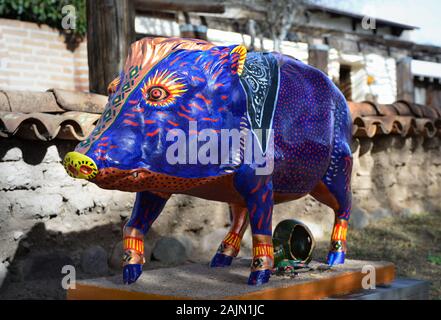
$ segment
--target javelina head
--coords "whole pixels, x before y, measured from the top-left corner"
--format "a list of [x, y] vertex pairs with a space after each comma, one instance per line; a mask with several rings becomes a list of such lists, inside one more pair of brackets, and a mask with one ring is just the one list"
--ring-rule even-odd
[[[64, 163], [67, 173], [73, 177], [87, 179], [104, 188], [130, 191], [153, 190], [169, 190], [171, 185], [178, 189], [183, 187], [188, 178], [205, 179], [227, 173], [219, 161], [203, 165], [197, 162], [188, 161], [196, 151], [190, 148], [192, 138], [196, 140], [196, 147], [203, 143], [196, 134], [204, 130], [219, 135], [222, 129], [238, 129], [245, 111], [246, 97], [239, 81], [247, 50], [242, 46], [219, 47], [205, 41], [173, 38], [146, 38], [132, 44], [123, 72], [109, 86], [109, 102], [91, 135], [77, 146], [74, 152], [69, 152], [65, 158]], [[170, 148], [177, 145], [180, 153], [180, 161], [170, 161]]]

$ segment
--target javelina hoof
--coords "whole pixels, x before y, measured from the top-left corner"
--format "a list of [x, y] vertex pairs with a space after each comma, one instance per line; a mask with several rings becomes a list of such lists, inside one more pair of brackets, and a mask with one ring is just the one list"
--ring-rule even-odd
[[216, 253], [214, 257], [212, 259], [210, 265], [210, 267], [214, 268], [215, 267], [227, 267], [231, 265], [233, 258], [234, 257], [230, 256], [220, 253]]
[[345, 252], [337, 252], [331, 251], [328, 254], [327, 259], [327, 263], [330, 267], [331, 266], [339, 264], [344, 264], [345, 258]]
[[124, 284], [131, 284], [135, 282], [139, 277], [142, 273], [142, 264], [129, 264], [123, 267], [123, 280]]
[[248, 285], [256, 285], [256, 286], [264, 284], [268, 282], [270, 278], [271, 274], [271, 270], [267, 269], [268, 270], [259, 270], [251, 272], [250, 277], [249, 275]]

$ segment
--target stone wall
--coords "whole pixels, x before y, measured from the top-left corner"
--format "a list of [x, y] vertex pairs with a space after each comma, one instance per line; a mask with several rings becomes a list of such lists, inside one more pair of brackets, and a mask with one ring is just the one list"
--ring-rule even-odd
[[[57, 140], [46, 142], [12, 139], [2, 139], [0, 146], [0, 267], [9, 270], [8, 276], [13, 282], [48, 276], [44, 262], [55, 259], [57, 263], [72, 263], [84, 272], [95, 272], [97, 266], [84, 264], [90, 254], [92, 262], [100, 259], [104, 266], [104, 274], [108, 274], [107, 263], [117, 271], [121, 252], [121, 227], [130, 213], [134, 198], [134, 194], [103, 190], [88, 182], [73, 179], [65, 174], [61, 161], [65, 153], [74, 147], [75, 142]], [[422, 213], [441, 209], [440, 195], [441, 169], [441, 144], [439, 138], [425, 139], [419, 136], [407, 138], [393, 135], [366, 139], [356, 139], [353, 144], [354, 160], [353, 184], [354, 200], [351, 228], [364, 228], [373, 220], [393, 215]], [[151, 256], [153, 246], [162, 241], [169, 244], [168, 248], [183, 248], [178, 260], [176, 252], [170, 256], [169, 262], [178, 263], [185, 259], [198, 260], [209, 259], [216, 249], [227, 230], [229, 223], [228, 208], [226, 204], [202, 200], [186, 196], [173, 196], [147, 236], [147, 261]], [[328, 240], [333, 222], [333, 212], [308, 196], [300, 200], [276, 206], [273, 227], [282, 219], [297, 218], [307, 223], [318, 240]], [[250, 235], [248, 229], [243, 244], [243, 255], [250, 254]]]
[[57, 30], [46, 25], [0, 18], [0, 89], [38, 91], [44, 91], [51, 88], [56, 88], [81, 91], [88, 91], [88, 78], [87, 45], [85, 39], [73, 52], [67, 48], [64, 37]]

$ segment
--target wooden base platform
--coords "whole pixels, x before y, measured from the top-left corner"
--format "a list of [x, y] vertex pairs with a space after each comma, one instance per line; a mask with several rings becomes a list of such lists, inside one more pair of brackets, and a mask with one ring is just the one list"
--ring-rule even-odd
[[190, 264], [172, 268], [165, 268], [153, 270], [146, 270], [136, 283], [131, 285], [123, 285], [121, 276], [78, 281], [75, 289], [68, 289], [67, 298], [72, 300], [85, 299], [189, 299], [275, 299], [279, 300], [320, 299], [353, 293], [362, 289], [362, 278], [367, 275], [361, 271], [364, 265], [372, 265], [375, 269], [376, 285], [390, 284], [395, 279], [395, 268], [393, 263], [349, 260], [343, 265], [339, 265], [328, 269], [326, 265], [315, 262], [310, 263], [314, 270], [299, 274], [293, 278], [277, 276], [273, 275], [269, 283], [259, 287], [247, 285], [249, 271], [250, 259], [236, 259], [230, 268], [209, 268], [207, 264]]

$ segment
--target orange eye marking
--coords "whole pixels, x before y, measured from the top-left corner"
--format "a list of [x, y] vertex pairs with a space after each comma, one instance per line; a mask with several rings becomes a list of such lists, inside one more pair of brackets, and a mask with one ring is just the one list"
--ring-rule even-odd
[[147, 103], [153, 106], [165, 107], [175, 103], [177, 97], [180, 97], [183, 93], [187, 91], [184, 84], [180, 82], [181, 79], [176, 77], [175, 73], [166, 70], [161, 72], [156, 71], [154, 75], [148, 79], [148, 80], [144, 85], [141, 90], [144, 98]]

